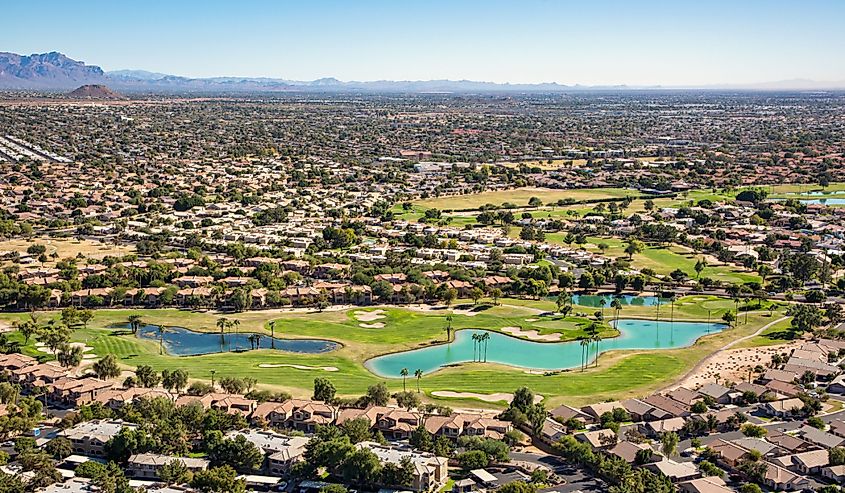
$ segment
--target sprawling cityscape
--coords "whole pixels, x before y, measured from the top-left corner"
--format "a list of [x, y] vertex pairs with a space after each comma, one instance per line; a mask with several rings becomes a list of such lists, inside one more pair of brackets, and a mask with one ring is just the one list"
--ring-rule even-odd
[[103, 70], [93, 54], [84, 61], [50, 50], [30, 55], [0, 54], [0, 492], [147, 493], [279, 491], [302, 493], [386, 492], [617, 493], [840, 492], [845, 476], [845, 84], [801, 82], [753, 86], [519, 83], [371, 78], [374, 82], [168, 75], [138, 70]]

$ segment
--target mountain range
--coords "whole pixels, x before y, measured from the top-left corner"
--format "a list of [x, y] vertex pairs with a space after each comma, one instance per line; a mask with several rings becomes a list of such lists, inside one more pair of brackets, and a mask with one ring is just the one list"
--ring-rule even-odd
[[845, 89], [845, 81], [833, 82], [822, 82], [807, 80], [795, 80], [739, 85], [717, 85], [693, 87], [630, 86], [600, 86], [564, 85], [556, 83], [513, 84], [460, 80], [395, 81], [389, 80], [367, 81], [343, 81], [333, 78], [324, 78], [311, 81], [298, 81], [279, 78], [249, 77], [227, 77], [193, 78], [141, 70], [121, 70], [105, 72], [99, 67], [74, 60], [58, 52], [28, 55], [0, 52], [0, 89], [65, 91], [83, 85], [104, 85], [123, 92], [200, 92], [204, 93], [257, 92], [401, 92], [409, 93], [500, 92], [512, 93], [523, 92], [563, 92], [593, 90], [653, 90], [664, 89], [763, 90], [828, 90]]

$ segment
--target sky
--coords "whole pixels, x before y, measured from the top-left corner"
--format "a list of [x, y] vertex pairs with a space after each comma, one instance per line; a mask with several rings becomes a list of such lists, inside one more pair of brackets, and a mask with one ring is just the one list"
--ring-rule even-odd
[[329, 76], [344, 80], [404, 80], [457, 79], [519, 83], [557, 82], [562, 84], [698, 86], [717, 84], [740, 84], [799, 79], [845, 82], [845, 1], [841, 0], [557, 0], [346, 0], [229, 0], [136, 0], [4, 0], [0, 50], [23, 54], [57, 51], [107, 70], [139, 69], [191, 77], [232, 76], [271, 77], [305, 81]]

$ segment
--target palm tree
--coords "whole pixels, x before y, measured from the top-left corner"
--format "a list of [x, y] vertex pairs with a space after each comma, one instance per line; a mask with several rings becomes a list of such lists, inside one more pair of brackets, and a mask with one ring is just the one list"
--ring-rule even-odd
[[414, 374], [417, 380], [417, 391], [419, 394], [420, 390], [420, 381], [422, 377], [423, 373], [421, 369], [417, 369]]
[[452, 323], [453, 317], [451, 313], [446, 316], [446, 320], [447, 324], [445, 330], [446, 328], [447, 334], [447, 342], [450, 342], [451, 340]]
[[602, 338], [598, 333], [592, 337], [595, 342], [596, 346], [596, 348], [595, 367], [597, 367], [600, 352], [599, 347]]
[[579, 339], [582, 350], [582, 361], [581, 370], [584, 371], [586, 364], [587, 355], [585, 353], [587, 348], [589, 344], [589, 340], [587, 337], [581, 336]]
[[[240, 320], [239, 319], [235, 319], [230, 322], [231, 326], [235, 328], [235, 332], [237, 336], [238, 333], [238, 328], [240, 324]], [[239, 348], [239, 341], [236, 337], [236, 350], [240, 349]]]
[[487, 348], [488, 342], [490, 338], [490, 333], [486, 332], [481, 336], [480, 340], [484, 343], [484, 352], [483, 361], [486, 362], [487, 352]]
[[269, 323], [269, 325], [271, 329], [271, 348], [275, 350], [275, 336], [274, 334], [276, 322], [275, 320], [274, 320]]
[[471, 337], [472, 337], [474, 348], [473, 360], [474, 362], [478, 360], [477, 353], [479, 338], [479, 334], [475, 333], [473, 333]]
[[225, 330], [228, 326], [228, 320], [222, 317], [217, 319], [216, 325], [220, 332], [220, 348], [221, 346], [220, 352], [223, 352], [223, 348], [225, 344]]
[[602, 317], [602, 321], [604, 318], [604, 308], [607, 302], [604, 296], [600, 296], [599, 301], [600, 308]]
[[619, 298], [617, 297], [612, 301], [610, 306], [615, 310], [614, 325], [614, 329], [618, 329], [618, 324], [619, 314], [622, 308], [622, 304]]
[[141, 315], [137, 314], [132, 314], [134, 315], [129, 315], [128, 319], [131, 330], [133, 334], [136, 334], [143, 324], [142, 320]]
[[406, 378], [409, 374], [409, 370], [406, 368], [402, 368], [400, 372], [401, 377], [402, 375], [403, 381], [403, 392], [406, 392]]
[[166, 328], [162, 325], [158, 325], [157, 328], [157, 332], [159, 336], [160, 348], [160, 355], [163, 355], [163, 336], [166, 331]]
[[259, 349], [260, 349], [260, 342], [262, 338], [263, 337], [259, 334], [254, 334], [256, 348]]

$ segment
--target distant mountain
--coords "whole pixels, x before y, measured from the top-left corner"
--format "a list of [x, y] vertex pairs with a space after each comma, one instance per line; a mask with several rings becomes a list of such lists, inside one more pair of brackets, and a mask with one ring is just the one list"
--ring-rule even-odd
[[58, 52], [54, 52], [24, 56], [12, 53], [0, 52], [0, 88], [11, 89], [59, 89], [76, 87], [81, 84], [101, 82], [105, 80], [105, 75], [100, 67], [87, 65], [82, 62], [73, 60]]
[[106, 72], [106, 75], [111, 79], [141, 80], [156, 80], [164, 78], [168, 76], [167, 74], [160, 73], [143, 70], [118, 70]]
[[114, 100], [125, 99], [125, 97], [113, 91], [104, 85], [96, 84], [89, 85], [84, 85], [67, 94], [68, 98], [81, 99], [106, 100]]
[[70, 90], [81, 85], [105, 85], [123, 92], [148, 92], [171, 93], [181, 92], [214, 93], [277, 92], [393, 92], [422, 93], [497, 93], [554, 92], [648, 90], [819, 90], [845, 89], [845, 82], [820, 82], [808, 80], [796, 80], [765, 83], [676, 87], [618, 85], [614, 86], [568, 86], [555, 83], [515, 84], [459, 80], [393, 81], [343, 81], [330, 77], [309, 81], [297, 81], [278, 78], [242, 77], [191, 78], [141, 70], [119, 70], [106, 73], [99, 67], [73, 60], [60, 53], [55, 52], [25, 56], [0, 52], [0, 89]]

